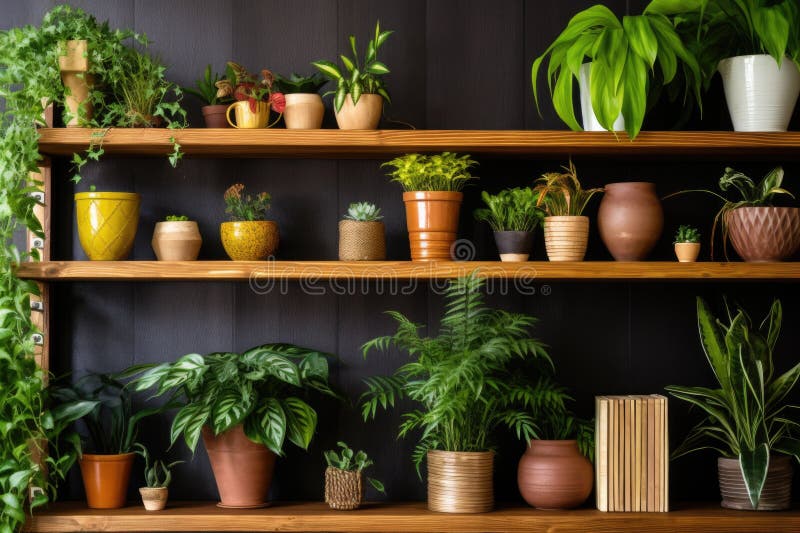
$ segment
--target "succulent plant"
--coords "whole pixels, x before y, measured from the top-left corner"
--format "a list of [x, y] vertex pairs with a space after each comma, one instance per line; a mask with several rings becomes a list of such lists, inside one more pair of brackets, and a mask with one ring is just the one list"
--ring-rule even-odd
[[344, 217], [346, 219], [365, 222], [372, 221], [378, 221], [384, 217], [380, 214], [380, 209], [376, 205], [369, 202], [359, 202], [357, 203], [351, 203]]
[[699, 231], [695, 228], [691, 226], [685, 225], [681, 225], [678, 229], [675, 236], [674, 243], [698, 243], [700, 240], [700, 235]]

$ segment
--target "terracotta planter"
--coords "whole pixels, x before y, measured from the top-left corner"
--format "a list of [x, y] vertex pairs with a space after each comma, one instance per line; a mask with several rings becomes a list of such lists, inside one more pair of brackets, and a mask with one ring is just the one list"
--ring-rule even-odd
[[737, 253], [744, 261], [755, 262], [767, 262], [784, 260], [794, 255], [800, 245], [800, 208], [780, 207], [740, 207], [729, 212], [726, 216], [726, 222], [731, 243]]
[[335, 113], [336, 118], [339, 129], [346, 130], [373, 130], [377, 128], [380, 120], [383, 108], [383, 97], [376, 94], [362, 94], [357, 104], [353, 104], [351, 95], [347, 94], [344, 102], [340, 111]]
[[320, 95], [316, 93], [290, 93], [285, 95], [284, 121], [287, 129], [320, 129], [323, 121], [325, 108]]
[[89, 64], [87, 53], [88, 49], [88, 44], [86, 40], [69, 40], [60, 44], [61, 51], [67, 55], [59, 55], [59, 66], [62, 82], [66, 89], [65, 103], [70, 116], [65, 125], [69, 127], [78, 127], [84, 125], [86, 121], [91, 120], [93, 116], [93, 106], [89, 98], [89, 93], [94, 81], [92, 75], [88, 74]]
[[576, 440], [532, 440], [519, 462], [518, 471], [518, 484], [521, 495], [529, 505], [542, 509], [567, 509], [579, 506], [585, 502], [592, 490], [594, 472], [591, 462], [579, 452]]
[[[249, 101], [239, 101], [229, 105], [226, 111], [226, 119], [229, 125], [234, 128], [249, 129], [254, 129], [267, 128], [275, 123], [268, 125], [270, 113], [270, 102], [257, 101], [255, 113], [251, 110]], [[231, 110], [235, 111], [235, 123], [231, 121]]]
[[583, 261], [588, 243], [589, 227], [589, 218], [585, 216], [551, 216], [544, 219], [544, 231], [546, 251], [550, 261]]
[[674, 244], [674, 250], [679, 262], [695, 262], [699, 254], [701, 247], [701, 243], [679, 242]]
[[201, 108], [205, 122], [206, 128], [230, 128], [226, 115], [228, 105], [208, 105]]
[[114, 509], [124, 507], [126, 503], [127, 491], [132, 465], [135, 457], [134, 453], [107, 455], [84, 453], [79, 461], [80, 468], [86, 493], [88, 507], [95, 509]]
[[76, 212], [79, 240], [84, 251], [90, 260], [116, 261], [127, 258], [133, 246], [139, 219], [140, 195], [135, 193], [119, 192], [84, 192], [75, 194]]
[[523, 262], [528, 260], [533, 244], [533, 232], [517, 231], [495, 231], [494, 236], [500, 257], [501, 261], [506, 262]]
[[386, 254], [385, 227], [382, 221], [359, 221], [346, 219], [339, 222], [339, 261], [376, 261], [385, 260]]
[[412, 260], [421, 261], [444, 260], [451, 260], [451, 246], [456, 241], [460, 206], [463, 199], [463, 193], [447, 191], [417, 191], [403, 193], [403, 199], [406, 209], [406, 214]]
[[203, 441], [207, 451], [220, 496], [219, 507], [242, 508], [257, 508], [269, 505], [267, 498], [273, 475], [276, 457], [266, 446], [252, 442], [246, 436], [240, 424], [218, 435], [214, 435], [212, 430], [206, 426], [202, 430]]
[[139, 490], [142, 500], [144, 506], [147, 511], [159, 511], [165, 509], [168, 499], [168, 487], [141, 487]]
[[[792, 458], [784, 455], [771, 455], [770, 459], [767, 477], [762, 491], [757, 510], [762, 511], [772, 511], [789, 509], [791, 503], [792, 467]], [[741, 472], [738, 459], [719, 457], [718, 462], [718, 468], [720, 488], [722, 498], [721, 507], [740, 510], [754, 510], [750, 501]]]
[[660, 238], [663, 227], [663, 211], [653, 183], [641, 182], [623, 182], [606, 185], [604, 196], [600, 204], [598, 216], [598, 227], [602, 240], [616, 261], [640, 261], [645, 259]]
[[252, 261], [263, 260], [275, 253], [279, 243], [279, 233], [277, 223], [273, 221], [235, 221], [222, 223], [220, 227], [222, 243], [226, 252], [231, 259], [237, 261]]
[[327, 467], [325, 474], [325, 501], [332, 509], [343, 510], [353, 510], [358, 508], [363, 500], [364, 494], [363, 476], [361, 472], [355, 471], [347, 471], [333, 467]]
[[202, 243], [202, 239], [196, 221], [164, 221], [156, 223], [151, 244], [158, 260], [163, 261], [193, 261], [197, 259]]
[[494, 452], [453, 452], [430, 450], [427, 455], [428, 475], [428, 507], [430, 511], [456, 513], [479, 513], [491, 511], [494, 505], [493, 488], [493, 466]]

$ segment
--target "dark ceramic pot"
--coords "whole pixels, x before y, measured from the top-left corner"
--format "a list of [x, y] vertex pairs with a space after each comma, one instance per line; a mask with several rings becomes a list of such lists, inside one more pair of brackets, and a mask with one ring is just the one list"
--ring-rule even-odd
[[519, 231], [495, 231], [494, 236], [497, 247], [502, 261], [527, 261], [531, 251], [533, 243], [533, 232]]
[[[771, 511], [789, 509], [791, 502], [792, 466], [792, 458], [785, 455], [771, 455], [767, 476], [756, 511]], [[718, 469], [720, 488], [722, 498], [721, 507], [740, 510], [753, 510], [741, 471], [738, 459], [719, 457], [718, 462]]]

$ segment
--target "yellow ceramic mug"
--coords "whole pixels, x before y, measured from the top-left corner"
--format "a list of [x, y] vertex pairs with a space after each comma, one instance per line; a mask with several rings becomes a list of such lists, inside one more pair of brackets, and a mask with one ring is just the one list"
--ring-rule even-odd
[[[270, 112], [270, 102], [256, 101], [256, 113], [252, 112], [249, 101], [239, 101], [230, 105], [226, 112], [226, 118], [231, 127], [251, 129], [271, 127], [280, 120], [281, 115], [271, 124], [267, 125]], [[231, 120], [230, 113], [233, 108], [235, 110], [236, 125]]]

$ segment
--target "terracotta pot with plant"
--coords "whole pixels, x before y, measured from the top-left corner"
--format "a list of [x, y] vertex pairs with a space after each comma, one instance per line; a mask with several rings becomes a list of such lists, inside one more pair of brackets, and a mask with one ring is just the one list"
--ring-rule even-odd
[[463, 199], [462, 189], [470, 180], [477, 179], [470, 174], [470, 168], [477, 164], [470, 156], [445, 152], [432, 155], [408, 154], [394, 159], [381, 165], [395, 168], [388, 175], [403, 187], [403, 199], [406, 209], [406, 215], [412, 261], [452, 260], [451, 249], [457, 237], [460, 206]]
[[276, 222], [265, 220], [267, 212], [270, 208], [271, 196], [264, 191], [254, 197], [244, 193], [244, 184], [235, 184], [227, 189], [224, 195], [226, 210], [232, 221], [222, 223], [220, 228], [223, 247], [230, 258], [235, 261], [253, 261], [262, 260], [274, 254], [277, 249], [279, 241], [278, 227]]
[[407, 398], [417, 404], [413, 410], [403, 415], [399, 435], [423, 435], [412, 455], [418, 471], [421, 463], [427, 458], [428, 470], [428, 507], [431, 511], [462, 513], [488, 512], [493, 508], [493, 445], [497, 428], [505, 427], [513, 431], [519, 439], [527, 441], [537, 436], [538, 408], [545, 403], [563, 403], [566, 397], [562, 389], [553, 383], [551, 361], [543, 345], [528, 334], [536, 318], [488, 307], [484, 304], [482, 292], [485, 281], [474, 274], [452, 281], [445, 293], [446, 308], [437, 337], [422, 335], [419, 327], [398, 312], [390, 313], [399, 325], [395, 334], [370, 340], [363, 347], [364, 355], [374, 349], [383, 351], [393, 347], [409, 353], [413, 359], [390, 376], [365, 378], [368, 389], [361, 397], [364, 420], [373, 418], [379, 408], [394, 407], [396, 402]]
[[[230, 60], [227, 65], [225, 78], [216, 82], [217, 91], [216, 98], [231, 98], [237, 101], [227, 107], [226, 114], [226, 119], [230, 126], [236, 128], [254, 129], [270, 127], [279, 121], [285, 106], [285, 100], [284, 95], [273, 88], [274, 78], [272, 72], [267, 69], [262, 69], [259, 77], [251, 73], [243, 66]], [[270, 110], [280, 114], [275, 120], [269, 124]], [[231, 121], [231, 111], [235, 111], [235, 123]]]
[[[327, 463], [327, 468], [325, 472], [325, 501], [332, 509], [343, 510], [351, 510], [359, 508], [364, 498], [364, 481], [363, 471], [374, 463], [363, 450], [355, 452], [343, 441], [336, 444], [341, 448], [340, 453], [333, 449], [323, 453]], [[367, 477], [366, 479], [378, 492], [385, 493], [384, 485], [375, 478]]]
[[275, 76], [274, 84], [277, 90], [284, 94], [285, 100], [284, 121], [287, 129], [321, 129], [325, 110], [319, 91], [327, 82], [317, 73], [307, 77], [293, 73], [288, 79], [280, 75]]
[[172, 478], [171, 468], [184, 461], [175, 461], [168, 464], [161, 460], [154, 460], [151, 465], [151, 460], [149, 452], [145, 446], [137, 444], [137, 453], [143, 457], [145, 463], [144, 472], [146, 486], [138, 488], [140, 493], [144, 507], [148, 511], [159, 511], [165, 509], [168, 499], [168, 488]]
[[75, 193], [75, 208], [79, 240], [83, 251], [90, 260], [115, 261], [127, 258], [133, 247], [138, 226], [141, 198], [138, 193], [120, 192], [97, 192], [92, 185], [90, 192]]
[[163, 261], [193, 261], [197, 259], [202, 243], [202, 238], [196, 221], [190, 221], [186, 215], [168, 215], [165, 221], [158, 222], [155, 227], [151, 244], [158, 260]]
[[348, 212], [339, 223], [339, 261], [379, 261], [386, 259], [386, 251], [385, 230], [380, 208], [368, 202], [351, 203]]
[[484, 190], [481, 196], [487, 207], [475, 210], [475, 218], [480, 221], [486, 221], [492, 228], [501, 261], [517, 262], [522, 261], [527, 261], [532, 250], [534, 231], [543, 218], [545, 213], [537, 206], [537, 194], [531, 188], [516, 188], [502, 191], [496, 195], [491, 195]]
[[780, 301], [774, 301], [768, 315], [760, 324], [752, 321], [744, 309], [726, 307], [727, 322], [714, 316], [706, 303], [697, 297], [697, 314], [701, 345], [719, 388], [676, 386], [665, 387], [672, 395], [700, 409], [704, 417], [692, 430], [672, 457], [678, 457], [696, 450], [714, 449], [721, 454], [718, 465], [723, 507], [746, 510], [775, 510], [788, 509], [791, 503], [792, 457], [800, 461], [800, 441], [793, 432], [800, 422], [796, 415], [798, 407], [787, 402], [800, 376], [800, 362], [782, 374], [778, 374], [773, 359], [783, 317]]
[[204, 76], [196, 81], [195, 88], [184, 87], [183, 91], [196, 97], [205, 104], [201, 109], [204, 119], [205, 124], [207, 128], [228, 128], [229, 126], [226, 116], [226, 112], [233, 99], [232, 97], [225, 95], [221, 97], [217, 95], [218, 89], [216, 85], [221, 79], [219, 74], [213, 73], [209, 63], [204, 72]]
[[679, 262], [695, 262], [699, 254], [701, 246], [700, 241], [700, 233], [696, 228], [682, 224], [677, 230], [674, 241], [674, 249]]

